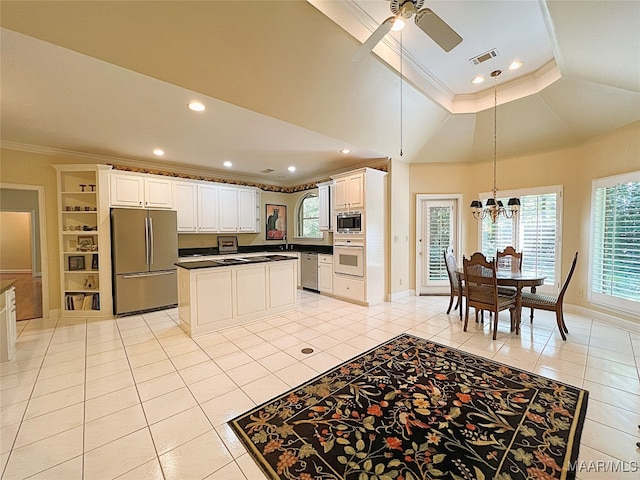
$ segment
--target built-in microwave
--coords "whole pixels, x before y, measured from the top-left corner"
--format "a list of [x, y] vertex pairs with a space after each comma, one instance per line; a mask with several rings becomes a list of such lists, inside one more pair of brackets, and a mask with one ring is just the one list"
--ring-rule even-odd
[[361, 233], [362, 229], [362, 214], [358, 212], [351, 212], [347, 213], [341, 213], [337, 215], [336, 220], [336, 231], [340, 233]]

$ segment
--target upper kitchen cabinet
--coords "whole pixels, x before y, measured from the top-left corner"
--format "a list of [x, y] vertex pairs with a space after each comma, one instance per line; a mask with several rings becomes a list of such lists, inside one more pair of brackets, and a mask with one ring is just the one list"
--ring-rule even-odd
[[172, 180], [161, 176], [133, 174], [126, 172], [110, 173], [110, 206], [115, 207], [150, 208], [171, 209], [175, 208], [173, 197], [173, 191]]
[[194, 233], [203, 232], [210, 233], [219, 231], [219, 185], [211, 183], [204, 184], [196, 182], [182, 181], [174, 184], [175, 197], [177, 210], [177, 229], [179, 233]]
[[210, 184], [212, 185], [198, 184], [198, 232], [219, 232], [219, 187], [216, 185]]
[[332, 231], [332, 224], [331, 220], [332, 216], [333, 196], [334, 186], [332, 181], [329, 182], [318, 183], [319, 216], [319, 227], [321, 231]]
[[198, 184], [194, 182], [174, 182], [174, 190], [177, 213], [177, 231], [184, 233], [190, 232], [195, 233], [198, 229]]
[[365, 179], [365, 172], [361, 171], [358, 173], [353, 173], [332, 177], [335, 181], [334, 186], [335, 191], [334, 196], [335, 203], [334, 210], [337, 212], [343, 212], [362, 211], [365, 207], [365, 195], [364, 191]]
[[220, 186], [220, 232], [243, 232], [247, 233], [259, 231], [260, 224], [259, 217], [259, 191], [253, 188], [229, 186]]
[[252, 233], [260, 231], [259, 209], [260, 201], [260, 194], [258, 189], [247, 187], [240, 187], [229, 185], [183, 181], [174, 184], [178, 221], [178, 233], [199, 233], [237, 232]]

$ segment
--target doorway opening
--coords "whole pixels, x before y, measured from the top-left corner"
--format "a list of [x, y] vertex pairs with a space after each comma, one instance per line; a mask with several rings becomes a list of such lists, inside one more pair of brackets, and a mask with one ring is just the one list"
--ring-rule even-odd
[[0, 266], [0, 280], [10, 280], [14, 282], [16, 290], [16, 319], [21, 320], [48, 317], [49, 313], [47, 263], [44, 214], [44, 187], [25, 185], [6, 184], [2, 183], [0, 190]]

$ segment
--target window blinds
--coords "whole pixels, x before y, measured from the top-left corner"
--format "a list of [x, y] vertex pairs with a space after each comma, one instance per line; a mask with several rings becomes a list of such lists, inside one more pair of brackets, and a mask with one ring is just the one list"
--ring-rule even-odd
[[[640, 172], [618, 180], [637, 180], [611, 184], [606, 179], [594, 182], [592, 221], [591, 293], [596, 295], [594, 300], [628, 309], [629, 304], [619, 304], [616, 299], [640, 302], [640, 180]], [[640, 306], [636, 302], [635, 313], [640, 312]]]

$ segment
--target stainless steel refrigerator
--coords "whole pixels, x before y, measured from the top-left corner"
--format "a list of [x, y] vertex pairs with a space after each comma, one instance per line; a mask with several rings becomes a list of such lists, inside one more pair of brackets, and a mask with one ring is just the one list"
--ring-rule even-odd
[[178, 259], [177, 234], [177, 221], [176, 212], [167, 210], [111, 209], [111, 222], [114, 312], [117, 315], [160, 308], [177, 304], [177, 276], [175, 263]]

